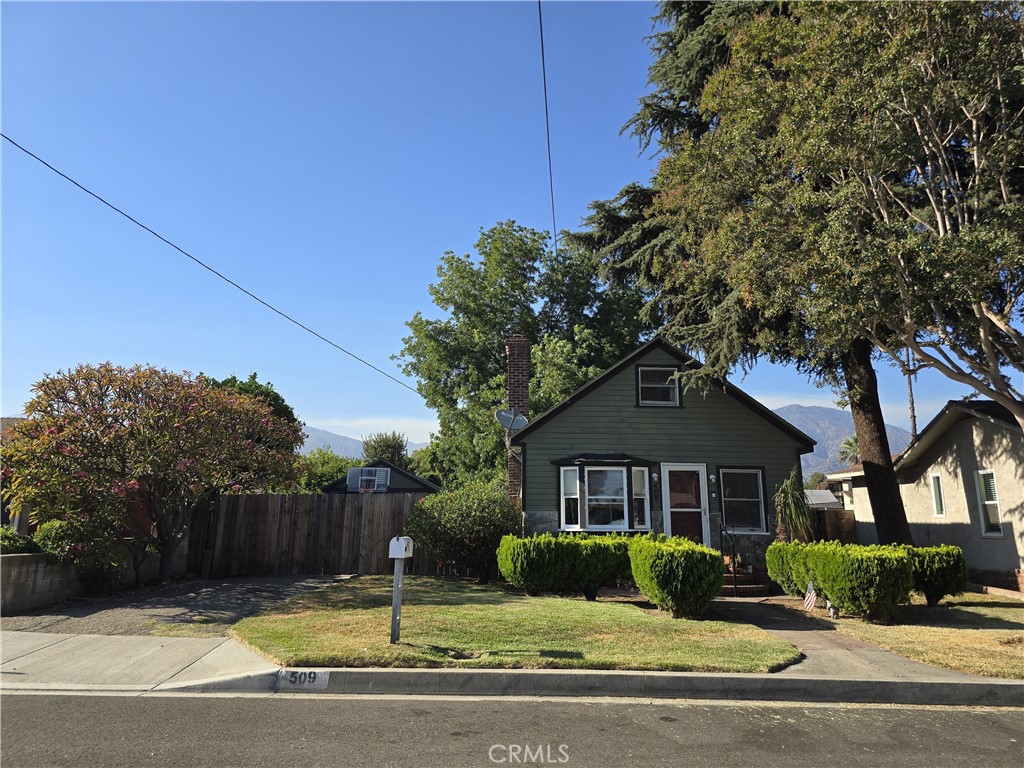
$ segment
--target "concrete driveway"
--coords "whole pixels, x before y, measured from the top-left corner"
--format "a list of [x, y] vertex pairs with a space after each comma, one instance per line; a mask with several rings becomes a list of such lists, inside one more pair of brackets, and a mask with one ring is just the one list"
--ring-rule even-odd
[[243, 618], [264, 610], [294, 595], [328, 586], [350, 576], [282, 576], [278, 577], [252, 577], [187, 581], [130, 591], [112, 598], [78, 598], [18, 615], [0, 617], [0, 630], [83, 635], [155, 635], [195, 637], [217, 637], [226, 635], [228, 628]]

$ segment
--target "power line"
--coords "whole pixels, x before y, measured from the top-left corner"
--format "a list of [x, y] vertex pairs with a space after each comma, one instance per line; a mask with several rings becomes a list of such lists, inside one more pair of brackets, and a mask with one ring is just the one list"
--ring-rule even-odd
[[417, 390], [307, 326], [248, 290], [139, 221], [124, 211], [109, 202], [80, 183], [16, 142], [5, 134], [0, 133], [3, 139], [94, 198], [185, 256], [200, 266], [259, 303], [305, 331], [403, 387], [419, 395]]
[[541, 0], [538, 0], [537, 6], [539, 27], [540, 49], [542, 70], [547, 152], [550, 198], [552, 218], [552, 235], [553, 239], [552, 246], [553, 253], [557, 254], [557, 246], [558, 232], [555, 219], [555, 199], [553, 185], [553, 175], [549, 112], [544, 41]]

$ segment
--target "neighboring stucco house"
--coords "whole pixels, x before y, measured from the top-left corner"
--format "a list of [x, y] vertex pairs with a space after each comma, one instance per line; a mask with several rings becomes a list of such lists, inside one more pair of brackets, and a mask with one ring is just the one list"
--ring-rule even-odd
[[[765, 549], [773, 539], [776, 519], [772, 496], [800, 460], [802, 454], [812, 452], [815, 441], [730, 384], [720, 383], [705, 394], [683, 391], [675, 374], [699, 363], [658, 336], [527, 425], [511, 437], [510, 494], [521, 499], [526, 531], [655, 531], [684, 536], [723, 550], [723, 529], [734, 538], [738, 555], [762, 563]], [[520, 413], [528, 413], [529, 345], [524, 337], [512, 337], [508, 345], [510, 406]]]
[[324, 487], [322, 493], [412, 493], [431, 494], [439, 491], [438, 486], [384, 459], [377, 459], [362, 467], [352, 467], [346, 477], [340, 478]]
[[[893, 462], [911, 531], [916, 545], [954, 544], [961, 547], [975, 580], [1024, 590], [1024, 434], [1008, 410], [991, 401], [950, 401]], [[844, 498], [855, 513], [859, 543], [877, 543], [872, 512], [862, 473], [853, 468], [827, 476], [850, 485], [850, 496]]]

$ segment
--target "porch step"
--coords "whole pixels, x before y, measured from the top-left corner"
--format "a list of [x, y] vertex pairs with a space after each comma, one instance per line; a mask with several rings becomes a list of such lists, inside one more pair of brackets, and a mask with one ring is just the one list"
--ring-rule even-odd
[[768, 596], [770, 592], [769, 585], [762, 583], [742, 583], [738, 582], [734, 588], [731, 577], [727, 577], [720, 591], [720, 595], [724, 597], [749, 597]]

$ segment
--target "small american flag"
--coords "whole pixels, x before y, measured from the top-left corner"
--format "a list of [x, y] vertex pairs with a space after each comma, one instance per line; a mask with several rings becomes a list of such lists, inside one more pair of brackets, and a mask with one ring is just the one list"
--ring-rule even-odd
[[803, 604], [805, 610], [810, 611], [814, 609], [816, 605], [817, 597], [814, 587], [813, 582], [809, 580]]

